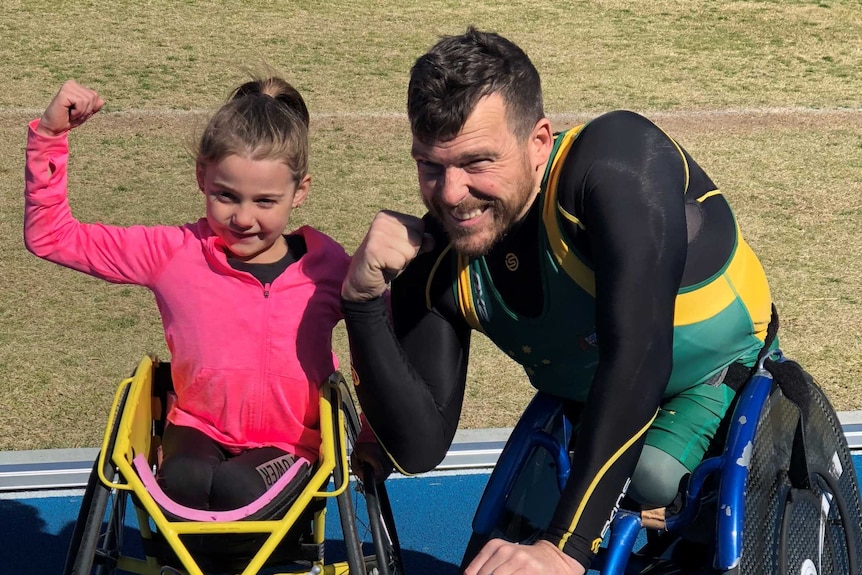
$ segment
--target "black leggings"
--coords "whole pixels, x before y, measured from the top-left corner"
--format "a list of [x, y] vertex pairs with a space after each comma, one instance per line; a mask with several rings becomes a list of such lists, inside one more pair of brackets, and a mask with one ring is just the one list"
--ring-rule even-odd
[[[163, 460], [157, 475], [158, 482], [166, 495], [179, 504], [196, 509], [219, 511], [231, 510], [247, 505], [262, 496], [296, 461], [295, 456], [275, 447], [255, 448], [233, 455], [217, 442], [198, 430], [183, 426], [167, 425], [162, 440]], [[306, 480], [308, 473], [308, 465], [298, 474], [292, 484]]]

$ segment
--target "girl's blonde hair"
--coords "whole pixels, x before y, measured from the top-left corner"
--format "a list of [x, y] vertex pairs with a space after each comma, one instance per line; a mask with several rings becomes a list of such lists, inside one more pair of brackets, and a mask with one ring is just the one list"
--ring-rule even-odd
[[291, 170], [297, 183], [303, 179], [308, 171], [308, 137], [309, 115], [305, 102], [298, 91], [288, 82], [276, 76], [265, 78], [254, 78], [236, 88], [227, 101], [210, 119], [198, 143], [195, 156], [198, 165], [218, 162], [230, 155], [237, 155], [256, 160], [270, 160], [283, 161]]

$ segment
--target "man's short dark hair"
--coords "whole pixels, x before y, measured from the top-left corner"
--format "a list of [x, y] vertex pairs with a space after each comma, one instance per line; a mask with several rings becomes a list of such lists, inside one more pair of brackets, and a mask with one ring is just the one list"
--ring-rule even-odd
[[424, 55], [417, 59], [412, 69], [408, 90], [408, 115], [413, 135], [421, 141], [429, 143], [449, 140], [457, 136], [479, 99], [498, 92], [506, 104], [509, 127], [520, 138], [528, 137], [536, 123], [544, 116], [540, 77], [526, 53], [514, 43], [495, 33], [477, 31], [472, 25], [463, 35], [443, 37]]

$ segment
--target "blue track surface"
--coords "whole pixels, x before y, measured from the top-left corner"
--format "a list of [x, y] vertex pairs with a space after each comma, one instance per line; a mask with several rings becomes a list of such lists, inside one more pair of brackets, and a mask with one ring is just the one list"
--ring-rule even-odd
[[[487, 473], [456, 474], [445, 473], [409, 478], [398, 478], [388, 481], [387, 485], [401, 541], [406, 572], [410, 575], [443, 575], [456, 574], [463, 549], [471, 532], [469, 522], [488, 477]], [[52, 496], [48, 492], [31, 496], [24, 494], [14, 499], [0, 499], [0, 575], [53, 574], [61, 572], [68, 542], [80, 503], [80, 494]], [[327, 535], [335, 555], [343, 548], [334, 506], [328, 514]], [[858, 475], [862, 470], [862, 456], [856, 454], [853, 459]]]
[[[421, 477], [392, 479], [386, 482], [402, 546], [405, 569], [410, 575], [455, 574], [466, 542], [470, 535], [470, 525], [473, 509], [480, 496], [488, 477], [488, 473], [468, 474], [431, 474]], [[14, 499], [0, 499], [0, 575], [52, 574], [61, 573], [68, 544], [80, 504], [80, 493], [52, 496], [47, 492], [30, 497], [24, 496]], [[336, 506], [332, 500], [327, 513], [327, 554], [337, 560], [344, 556]], [[134, 541], [137, 535], [131, 526], [127, 531], [126, 541]]]

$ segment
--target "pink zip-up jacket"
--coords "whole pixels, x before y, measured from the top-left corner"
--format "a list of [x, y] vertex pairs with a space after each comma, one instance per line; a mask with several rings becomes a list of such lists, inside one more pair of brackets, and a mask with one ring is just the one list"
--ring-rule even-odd
[[36, 133], [37, 119], [30, 123], [26, 152], [24, 237], [27, 249], [37, 256], [108, 281], [146, 286], [154, 293], [161, 314], [178, 401], [168, 417], [172, 423], [196, 428], [235, 453], [251, 448], [271, 445], [314, 461], [320, 445], [318, 387], [338, 366], [331, 347], [332, 329], [341, 318], [340, 289], [350, 258], [337, 242], [311, 227], [303, 227], [293, 232], [304, 237], [308, 252], [269, 285], [262, 285], [253, 275], [230, 268], [221, 242], [204, 219], [181, 226], [139, 226], [123, 227], [81, 223], [72, 216], [67, 197], [68, 136], [49, 137]]

